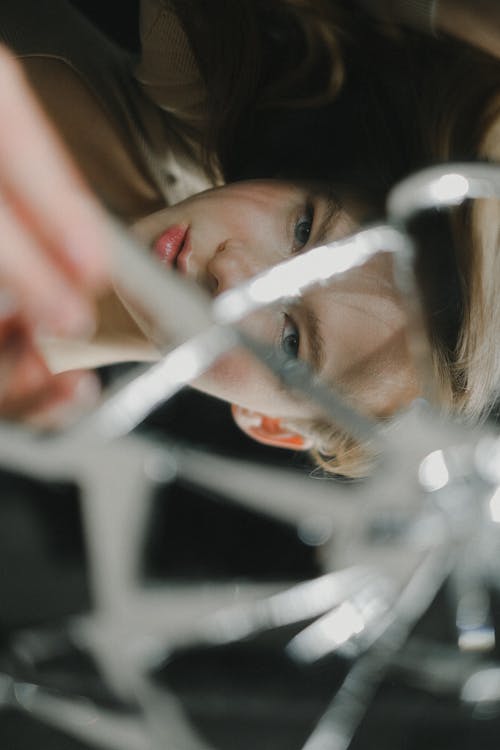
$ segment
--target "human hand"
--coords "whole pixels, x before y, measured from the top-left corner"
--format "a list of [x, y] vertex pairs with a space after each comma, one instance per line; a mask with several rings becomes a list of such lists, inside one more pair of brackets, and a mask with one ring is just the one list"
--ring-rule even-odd
[[5, 48], [0, 47], [0, 418], [27, 418], [46, 422], [53, 408], [70, 407], [79, 398], [87, 399], [96, 392], [96, 379], [91, 373], [75, 372], [53, 376], [37, 349], [35, 340], [38, 333], [60, 336], [88, 336], [97, 323], [92, 298], [108, 283], [109, 273], [107, 257], [108, 227], [104, 214], [84, 183], [38, 104], [25, 79], [19, 64]]

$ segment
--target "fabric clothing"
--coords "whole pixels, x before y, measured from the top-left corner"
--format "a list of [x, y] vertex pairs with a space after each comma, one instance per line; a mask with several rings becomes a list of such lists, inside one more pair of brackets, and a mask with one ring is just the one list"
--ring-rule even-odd
[[[0, 39], [18, 55], [47, 112], [54, 122], [92, 188], [109, 210], [125, 221], [131, 221], [214, 185], [201, 167], [201, 150], [194, 132], [202, 133], [204, 88], [187, 39], [175, 15], [168, 8], [168, 4], [152, 0], [143, 0], [141, 11], [141, 34], [144, 47], [139, 61], [113, 43], [64, 0], [3, 0], [0, 4]], [[161, 109], [155, 99], [158, 93]]]

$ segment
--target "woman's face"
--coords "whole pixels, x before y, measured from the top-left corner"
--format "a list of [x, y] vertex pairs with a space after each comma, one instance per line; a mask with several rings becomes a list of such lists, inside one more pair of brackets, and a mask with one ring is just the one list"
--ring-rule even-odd
[[[322, 185], [309, 186], [271, 180], [238, 183], [204, 192], [143, 219], [134, 226], [134, 232], [164, 262], [204, 286], [215, 296], [295, 254], [348, 234], [356, 229], [355, 214], [339, 207], [337, 202]], [[248, 332], [283, 349], [288, 355], [303, 358], [326, 381], [337, 385], [363, 410], [379, 416], [388, 416], [416, 396], [416, 379], [407, 349], [405, 314], [402, 302], [393, 282], [391, 258], [382, 252], [363, 266], [344, 275], [328, 286], [315, 288], [293, 305], [263, 311], [251, 316], [245, 324]], [[238, 349], [225, 356], [193, 384], [197, 388], [243, 407], [276, 417], [309, 418], [316, 416], [314, 406], [283, 390], [270, 373], [243, 350]]]

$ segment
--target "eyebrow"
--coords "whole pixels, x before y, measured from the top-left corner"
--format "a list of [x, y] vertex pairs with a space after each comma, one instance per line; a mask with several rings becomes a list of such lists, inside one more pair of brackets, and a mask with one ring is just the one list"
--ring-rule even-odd
[[320, 321], [316, 314], [307, 307], [303, 316], [304, 326], [306, 330], [307, 346], [310, 364], [316, 374], [320, 373], [325, 361], [325, 347], [324, 340], [320, 331]]
[[314, 233], [312, 246], [315, 246], [325, 244], [328, 234], [337, 220], [342, 208], [341, 202], [333, 192], [329, 191], [326, 193], [320, 193], [320, 197], [323, 197], [326, 201], [326, 205], [319, 227]]

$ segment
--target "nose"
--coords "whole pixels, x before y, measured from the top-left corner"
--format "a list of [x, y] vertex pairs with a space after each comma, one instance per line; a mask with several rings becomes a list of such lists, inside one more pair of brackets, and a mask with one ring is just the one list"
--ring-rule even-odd
[[240, 242], [230, 240], [220, 244], [207, 266], [207, 270], [213, 282], [212, 286], [215, 296], [242, 283], [265, 269], [266, 265], [258, 259], [257, 253], [248, 246]]

